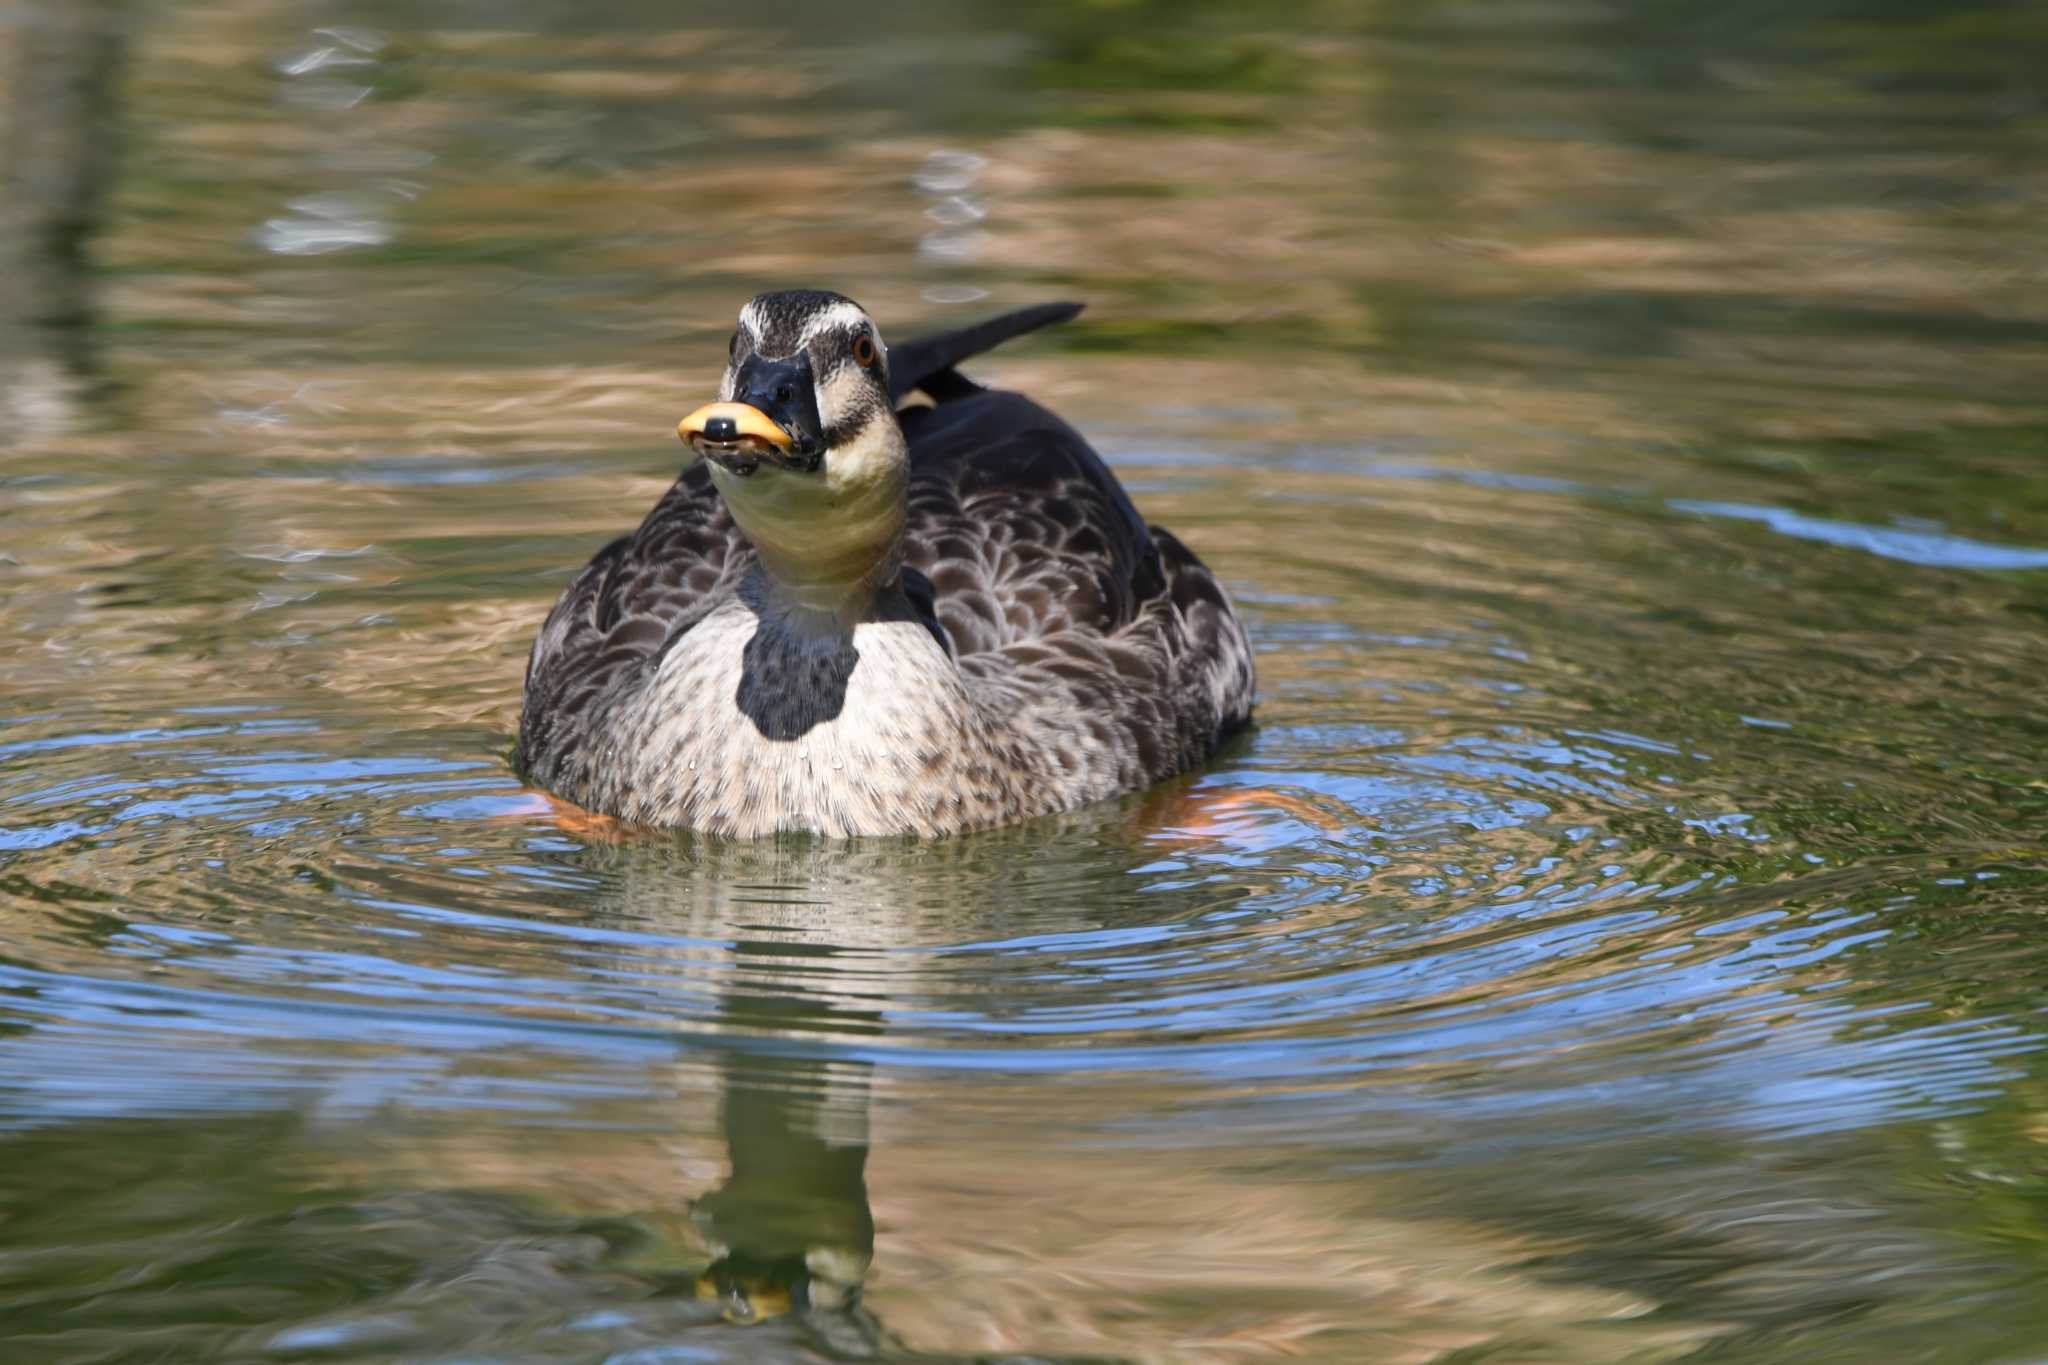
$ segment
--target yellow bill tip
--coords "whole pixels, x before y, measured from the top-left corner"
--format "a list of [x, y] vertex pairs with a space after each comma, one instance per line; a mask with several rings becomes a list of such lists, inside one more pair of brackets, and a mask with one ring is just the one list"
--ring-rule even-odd
[[750, 439], [763, 441], [779, 449], [787, 449], [793, 445], [793, 437], [781, 426], [756, 407], [741, 402], [713, 402], [700, 407], [681, 420], [677, 428], [680, 439], [694, 445], [698, 442], [735, 443]]

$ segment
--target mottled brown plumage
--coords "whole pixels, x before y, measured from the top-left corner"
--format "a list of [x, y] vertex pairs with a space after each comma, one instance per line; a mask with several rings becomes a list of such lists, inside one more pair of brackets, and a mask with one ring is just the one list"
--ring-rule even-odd
[[[1053, 304], [898, 348], [860, 392], [817, 328], [838, 295], [766, 295], [748, 306], [722, 397], [746, 382], [747, 355], [808, 355], [839, 407], [820, 410], [828, 431], [837, 413], [908, 456], [900, 541], [877, 551], [879, 585], [864, 587], [838, 615], [792, 604], [735, 520], [727, 496], [752, 497], [758, 482], [715, 481], [707, 461], [689, 467], [636, 531], [607, 545], [567, 589], [543, 625], [529, 661], [522, 718], [521, 759], [533, 781], [582, 806], [629, 820], [749, 836], [794, 829], [833, 835], [953, 832], [1041, 814], [1142, 787], [1197, 763], [1250, 718], [1254, 682], [1250, 649], [1227, 596], [1207, 569], [1171, 534], [1144, 524], [1115, 478], [1078, 432], [1027, 398], [972, 385], [953, 366], [1009, 336], [1079, 310]], [[889, 404], [915, 389], [937, 401], [891, 414]], [[823, 452], [826, 471], [854, 437]]]

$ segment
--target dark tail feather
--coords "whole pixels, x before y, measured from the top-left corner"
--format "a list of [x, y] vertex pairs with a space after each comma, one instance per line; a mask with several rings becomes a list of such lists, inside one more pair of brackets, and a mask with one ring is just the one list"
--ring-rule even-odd
[[900, 401], [911, 391], [922, 388], [939, 400], [973, 388], [970, 382], [952, 370], [957, 363], [988, 351], [1018, 335], [1077, 316], [1086, 305], [1078, 302], [1052, 302], [1021, 309], [954, 332], [917, 338], [890, 349], [889, 359], [892, 401]]

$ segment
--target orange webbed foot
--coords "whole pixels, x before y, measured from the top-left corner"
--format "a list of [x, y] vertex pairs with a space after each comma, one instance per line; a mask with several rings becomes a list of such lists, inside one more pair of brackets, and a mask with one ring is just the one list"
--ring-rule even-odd
[[613, 817], [589, 811], [538, 789], [526, 789], [515, 808], [492, 818], [500, 820], [527, 820], [539, 815], [566, 833], [582, 839], [613, 843], [624, 841], [631, 827]]
[[1270, 841], [1259, 837], [1261, 827], [1276, 814], [1291, 822], [1338, 834], [1350, 828], [1349, 823], [1296, 794], [1270, 787], [1207, 788], [1188, 784], [1166, 791], [1139, 811], [1138, 822], [1142, 836], [1152, 842], [1188, 846], [1225, 842], [1262, 844]]

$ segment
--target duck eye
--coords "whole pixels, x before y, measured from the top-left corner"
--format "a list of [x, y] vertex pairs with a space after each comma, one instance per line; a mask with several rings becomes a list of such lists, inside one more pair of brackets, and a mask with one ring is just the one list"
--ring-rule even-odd
[[872, 338], [866, 333], [862, 333], [855, 337], [852, 346], [852, 355], [856, 362], [863, 367], [872, 365], [876, 358], [876, 349]]

